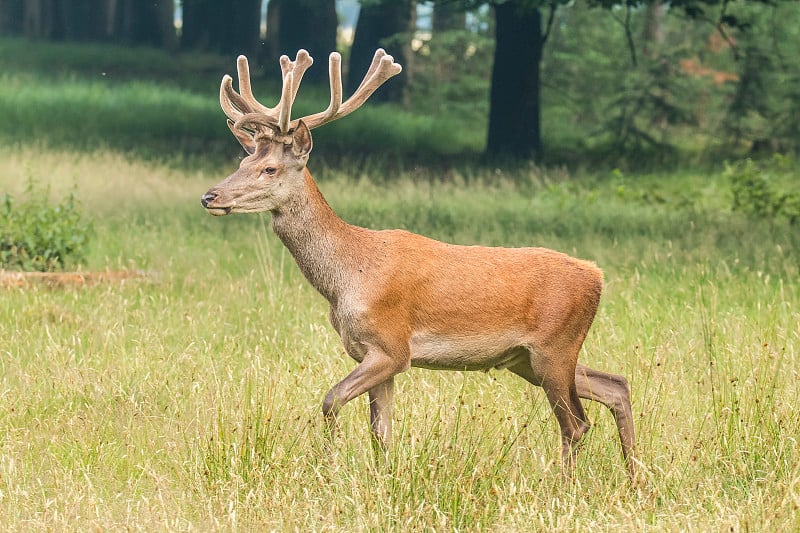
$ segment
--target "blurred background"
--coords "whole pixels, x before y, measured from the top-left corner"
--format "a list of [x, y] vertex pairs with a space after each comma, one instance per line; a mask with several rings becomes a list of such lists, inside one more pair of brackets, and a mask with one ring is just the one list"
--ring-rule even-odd
[[305, 47], [317, 61], [304, 78], [297, 113], [324, 110], [328, 97], [327, 55], [334, 50], [342, 51], [346, 96], [361, 81], [375, 48], [384, 46], [405, 69], [374, 95], [367, 110], [315, 132], [318, 154], [330, 162], [374, 153], [424, 163], [527, 161], [576, 167], [602, 165], [611, 168], [658, 168], [704, 164], [743, 156], [797, 152], [800, 140], [800, 3], [789, 0], [626, 0], [517, 0], [489, 2], [482, 0], [74, 0], [0, 0], [0, 142], [34, 140], [69, 149], [102, 146], [150, 157], [225, 158], [236, 152], [216, 101], [220, 76], [235, 72], [235, 56], [246, 53], [256, 76], [254, 91], [268, 106], [278, 99], [279, 57]]

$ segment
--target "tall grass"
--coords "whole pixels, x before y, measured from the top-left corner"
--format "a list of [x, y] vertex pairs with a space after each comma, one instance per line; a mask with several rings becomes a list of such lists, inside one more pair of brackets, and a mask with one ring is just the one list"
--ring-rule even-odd
[[327, 441], [318, 408], [327, 389], [353, 369], [327, 319], [325, 302], [309, 287], [268, 227], [268, 216], [212, 218], [202, 212], [197, 197], [225, 173], [211, 168], [184, 171], [111, 153], [72, 154], [21, 147], [0, 152], [0, 189], [20, 194], [29, 175], [50, 185], [52, 195], [73, 190], [92, 217], [95, 234], [86, 269], [132, 267], [161, 272], [160, 279], [72, 289], [26, 288], [0, 291], [0, 521], [6, 529], [287, 530], [797, 530], [798, 525], [800, 415], [797, 410], [800, 289], [796, 229], [781, 221], [760, 221], [731, 210], [730, 182], [724, 174], [624, 176], [618, 174], [575, 176], [559, 171], [463, 175], [452, 171], [444, 181], [406, 173], [386, 182], [369, 167], [333, 169], [310, 163], [324, 193], [346, 220], [374, 227], [405, 227], [454, 242], [553, 247], [597, 262], [606, 270], [606, 293], [581, 357], [589, 365], [629, 377], [645, 486], [629, 488], [610, 414], [596, 405], [586, 405], [594, 426], [584, 442], [574, 484], [560, 480], [558, 430], [543, 394], [507, 372], [453, 373], [412, 370], [397, 378], [396, 444], [384, 459], [370, 448], [366, 400], [360, 399], [343, 409], [341, 434]]

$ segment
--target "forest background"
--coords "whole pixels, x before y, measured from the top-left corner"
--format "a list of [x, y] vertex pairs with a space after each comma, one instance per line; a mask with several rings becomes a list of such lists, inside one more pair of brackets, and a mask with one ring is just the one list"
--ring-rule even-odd
[[[395, 104], [398, 116], [408, 117], [405, 143], [386, 142], [398, 151], [410, 145], [419, 157], [454, 154], [561, 164], [656, 165], [679, 162], [718, 161], [726, 156], [797, 151], [800, 134], [798, 2], [761, 0], [602, 1], [520, 0], [493, 3], [473, 0], [365, 2], [322, 0], [238, 0], [231, 2], [201, 0], [138, 2], [131, 0], [84, 0], [79, 2], [3, 0], [0, 4], [0, 34], [61, 43], [107, 43], [107, 51], [84, 64], [81, 78], [113, 82], [195, 79], [177, 88], [213, 98], [215, 80], [229, 69], [230, 58], [241, 52], [249, 56], [255, 71], [267, 82], [276, 80], [278, 56], [306, 47], [318, 63], [306, 76], [306, 85], [327, 88], [326, 56], [335, 49], [345, 53], [346, 91], [358, 83], [376, 47], [384, 46], [406, 70], [375, 97]], [[178, 122], [193, 126], [182, 130], [174, 126], [169, 133], [202, 154], [219, 141], [214, 128], [193, 127], [196, 113], [181, 109]], [[185, 58], [169, 68], [156, 62], [144, 73], [125, 63], [125, 47], [143, 52], [161, 49], [178, 58], [190, 52], [206, 54], [205, 60]], [[52, 75], [68, 67], [35, 60], [8, 49], [5, 61], [25, 60], [23, 68]], [[6, 129], [13, 136], [49, 134], [16, 121], [12, 110], [7, 110]], [[334, 150], [360, 151], [368, 134], [339, 143], [319, 143]], [[414, 117], [437, 117], [426, 124], [414, 124]], [[52, 137], [61, 138], [58, 125], [50, 124]], [[126, 144], [127, 139], [113, 139], [98, 131], [99, 137]]]

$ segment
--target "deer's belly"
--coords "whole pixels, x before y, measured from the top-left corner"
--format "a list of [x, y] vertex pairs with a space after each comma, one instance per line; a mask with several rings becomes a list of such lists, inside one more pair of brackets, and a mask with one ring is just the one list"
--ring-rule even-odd
[[411, 355], [411, 366], [432, 369], [467, 370], [488, 370], [492, 368], [505, 368], [527, 359], [530, 353], [529, 349], [521, 343], [521, 335], [510, 333], [471, 335], [446, 335], [423, 332], [412, 334], [410, 341]]

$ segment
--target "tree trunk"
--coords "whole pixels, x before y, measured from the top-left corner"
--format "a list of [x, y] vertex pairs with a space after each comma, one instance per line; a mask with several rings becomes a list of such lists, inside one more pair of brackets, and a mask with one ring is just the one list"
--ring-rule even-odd
[[208, 34], [206, 30], [206, 26], [208, 22], [207, 5], [207, 0], [182, 0], [182, 21], [180, 42], [183, 49], [207, 49], [208, 43]]
[[23, 0], [0, 0], [0, 35], [19, 35], [23, 34], [24, 27], [23, 22], [24, 8], [24, 4]]
[[656, 49], [663, 43], [665, 30], [664, 27], [664, 22], [667, 12], [666, 5], [659, 0], [647, 4], [644, 14], [645, 23], [644, 24], [642, 54], [644, 58], [652, 58]]
[[24, 4], [23, 22], [24, 36], [31, 38], [38, 38], [52, 40], [63, 40], [65, 37], [63, 7], [59, 0], [27, 0]]
[[175, 23], [175, 0], [162, 0], [158, 3], [157, 12], [157, 24], [159, 25], [161, 38], [159, 46], [168, 50], [175, 50], [178, 45]]
[[491, 159], [538, 159], [541, 155], [540, 120], [540, 70], [543, 42], [540, 10], [523, 7], [521, 0], [513, 0], [494, 6], [496, 29], [496, 45], [491, 79], [490, 106], [486, 156]]
[[336, 39], [337, 35], [338, 19], [334, 0], [270, 0], [268, 5], [267, 26], [267, 38], [268, 46], [266, 64], [277, 68], [278, 57], [285, 54], [293, 59], [298, 49], [306, 49], [315, 60], [315, 66], [308, 70], [304, 76], [304, 80], [317, 84], [328, 84], [327, 62], [329, 54], [337, 49]]
[[239, 54], [252, 55], [257, 53], [260, 27], [261, 0], [228, 0], [224, 2], [217, 0], [183, 0], [183, 26], [181, 40], [181, 46], [185, 48], [227, 54]]
[[27, 37], [32, 38], [41, 37], [43, 32], [42, 30], [43, 9], [43, 0], [29, 0], [24, 4], [23, 15], [23, 34]]
[[174, 0], [159, 0], [144, 2], [137, 0], [110, 0], [111, 7], [109, 13], [111, 33], [115, 40], [122, 43], [136, 45], [146, 45], [174, 49], [177, 43], [174, 25]]
[[228, 2], [229, 8], [222, 16], [228, 19], [218, 47], [219, 52], [227, 54], [236, 54], [255, 55], [258, 49], [260, 36], [261, 0], [235, 0]]
[[[30, 38], [40, 38], [49, 40], [88, 41], [100, 41], [107, 40], [112, 36], [108, 22], [110, 12], [114, 9], [115, 0], [25, 0], [22, 4], [21, 10], [15, 12], [16, 19], [15, 23], [23, 35]], [[10, 6], [17, 4], [17, 0], [8, 2]]]
[[372, 100], [407, 103], [410, 79], [412, 54], [410, 38], [416, 24], [416, 0], [384, 0], [380, 2], [371, 2], [361, 6], [350, 55], [349, 68], [346, 85], [348, 93], [351, 93], [358, 87], [367, 71], [376, 49], [382, 47], [399, 63], [403, 66], [403, 75], [396, 77], [373, 95]]
[[108, 0], [75, 0], [71, 1], [56, 0], [57, 7], [62, 20], [63, 38], [69, 41], [101, 41], [106, 40], [110, 37], [105, 24], [108, 7]]
[[281, 17], [280, 12], [284, 0], [268, 0], [266, 15], [266, 27], [265, 46], [261, 51], [262, 55], [261, 58], [264, 64], [273, 64], [280, 56], [280, 41], [279, 43]]

